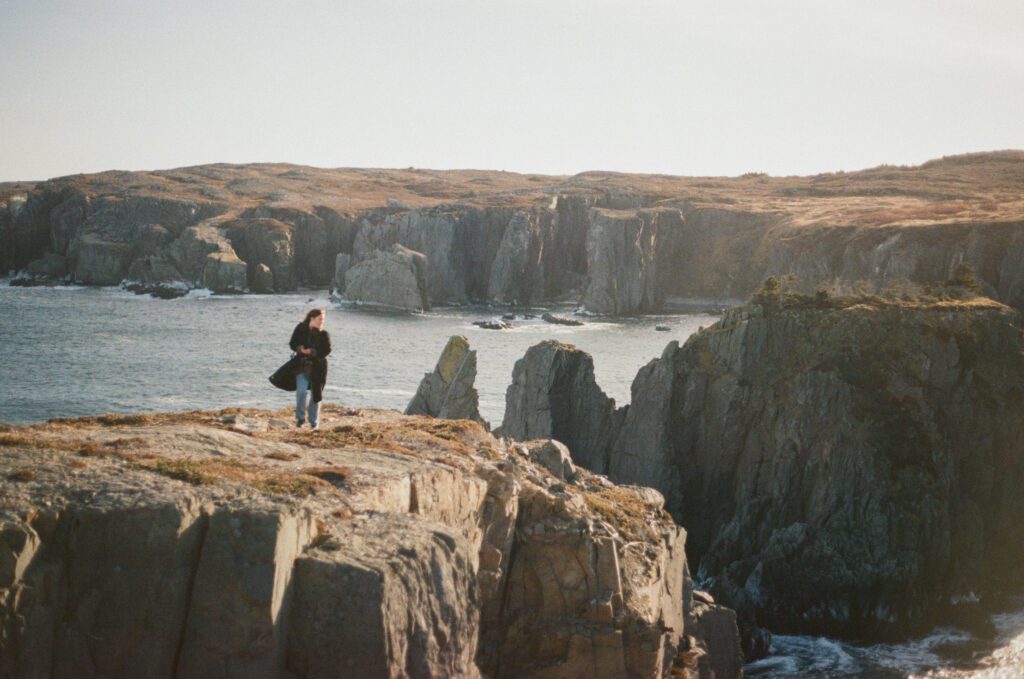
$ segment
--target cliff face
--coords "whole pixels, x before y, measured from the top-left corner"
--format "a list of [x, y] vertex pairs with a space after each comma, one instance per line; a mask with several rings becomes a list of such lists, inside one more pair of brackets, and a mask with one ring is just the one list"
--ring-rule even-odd
[[649, 484], [664, 492], [669, 508], [690, 531], [689, 553], [702, 575], [730, 605], [756, 611], [759, 622], [772, 628], [854, 635], [905, 633], [934, 623], [955, 600], [995, 594], [1015, 582], [1014, 569], [1020, 558], [1024, 503], [1017, 489], [1024, 478], [1024, 347], [1018, 314], [998, 304], [981, 301], [917, 305], [893, 303], [794, 308], [752, 307], [729, 311], [721, 322], [693, 336], [682, 348], [672, 343], [662, 357], [641, 370], [633, 385], [633, 401], [610, 457], [609, 476], [618, 482]]
[[[578, 469], [558, 480], [523, 446], [508, 447], [473, 422], [402, 416], [392, 411], [352, 411], [327, 405], [321, 431], [294, 431], [266, 411], [107, 416], [4, 429], [0, 434], [0, 667], [3, 676], [444, 677], [586, 677], [666, 677], [681, 647], [691, 656], [708, 645], [686, 635], [684, 616], [691, 606], [685, 580], [684, 532], [663, 513], [661, 496], [648, 489], [618, 487]], [[725, 667], [737, 657], [736, 645], [717, 641]]]
[[[150, 289], [215, 284], [234, 291], [238, 274], [227, 272], [225, 262], [246, 267], [246, 285], [255, 290], [271, 284], [275, 290], [330, 286], [340, 254], [353, 266], [397, 244], [426, 256], [428, 304], [574, 302], [600, 313], [627, 314], [657, 311], [683, 297], [743, 298], [770, 275], [797, 274], [805, 287], [938, 283], [962, 261], [973, 264], [991, 294], [1020, 309], [1024, 304], [1024, 153], [1000, 152], [943, 159], [908, 168], [881, 167], [860, 172], [798, 177], [697, 178], [599, 173], [560, 177], [491, 172], [407, 170], [323, 170], [283, 165], [215, 165], [147, 173], [112, 172], [55, 179], [22, 189], [27, 197], [15, 209], [8, 190], [0, 194], [10, 205], [0, 221], [0, 262], [26, 272], [25, 282], [54, 280], [62, 269], [84, 284], [113, 284], [130, 277]], [[188, 227], [201, 227], [207, 246], [195, 249]]]

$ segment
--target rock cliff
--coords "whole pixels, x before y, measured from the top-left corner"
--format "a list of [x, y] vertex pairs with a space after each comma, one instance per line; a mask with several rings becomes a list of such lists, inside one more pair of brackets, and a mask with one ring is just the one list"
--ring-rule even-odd
[[[573, 302], [599, 313], [628, 314], [662, 310], [689, 298], [744, 299], [769, 275], [797, 274], [807, 289], [930, 285], [943, 281], [960, 262], [970, 263], [979, 273], [987, 293], [1022, 310], [1024, 302], [1024, 152], [1006, 151], [944, 158], [915, 167], [881, 167], [858, 172], [779, 178], [753, 174], [735, 178], [697, 178], [593, 172], [567, 177], [474, 171], [384, 170], [326, 170], [285, 165], [212, 165], [154, 172], [113, 172], [59, 178], [36, 184], [0, 184], [0, 266], [26, 272], [34, 261], [37, 280], [57, 280], [47, 272], [64, 270], [80, 283], [106, 285], [132, 278], [163, 288], [214, 284], [237, 290], [239, 262], [245, 263], [247, 288], [260, 291], [330, 286], [343, 260], [346, 269], [399, 245], [425, 255], [428, 304]], [[203, 248], [182, 231], [190, 227], [203, 227]]]
[[[989, 299], [888, 299], [869, 296], [846, 298], [766, 295], [757, 303], [728, 311], [720, 322], [695, 334], [681, 347], [675, 342], [639, 372], [632, 386], [632, 403], [610, 419], [582, 426], [580, 417], [567, 430], [544, 429], [570, 446], [575, 463], [605, 471], [615, 482], [650, 486], [665, 494], [667, 507], [689, 532], [688, 554], [700, 577], [725, 603], [773, 630], [874, 638], [913, 634], [941, 622], [973, 615], [969, 601], [988, 603], [1020, 588], [1015, 566], [1024, 555], [1024, 500], [1017, 489], [1024, 480], [1024, 344], [1018, 312]], [[521, 401], [510, 388], [509, 413], [549, 413], [549, 390]], [[557, 383], [558, 369], [540, 367], [530, 383]], [[588, 402], [562, 389], [562, 407]], [[601, 440], [612, 441], [600, 458]]]
[[675, 660], [705, 654], [708, 643], [735, 657], [735, 643], [692, 638], [684, 620], [691, 608], [684, 550], [685, 533], [662, 511], [663, 498], [654, 490], [617, 486], [579, 469], [558, 479], [530, 453], [549, 445], [509, 446], [476, 423], [325, 406], [321, 431], [296, 431], [267, 410], [105, 416], [2, 429], [0, 439], [0, 669], [3, 676], [438, 677], [667, 677]]

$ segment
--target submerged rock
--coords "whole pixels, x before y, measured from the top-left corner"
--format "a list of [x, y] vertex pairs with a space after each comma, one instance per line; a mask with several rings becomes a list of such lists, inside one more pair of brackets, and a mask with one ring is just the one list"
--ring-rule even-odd
[[503, 320], [482, 320], [478, 321], [474, 321], [473, 325], [486, 330], [502, 330], [514, 327], [513, 323]]
[[543, 321], [553, 324], [569, 326], [581, 326], [585, 324], [583, 322], [575, 319], [570, 319], [553, 315], [549, 313], [543, 313], [541, 317]]
[[452, 336], [446, 345], [433, 372], [426, 374], [405, 411], [406, 415], [426, 415], [448, 419], [467, 419], [484, 422], [478, 410], [478, 395], [474, 385], [476, 374], [476, 352], [470, 349], [468, 340], [462, 336]]

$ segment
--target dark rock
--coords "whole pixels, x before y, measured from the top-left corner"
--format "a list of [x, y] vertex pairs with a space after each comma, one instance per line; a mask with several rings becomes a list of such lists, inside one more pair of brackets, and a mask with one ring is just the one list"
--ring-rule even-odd
[[665, 325], [656, 325], [655, 330], [661, 332], [666, 332], [671, 331], [671, 326]]
[[26, 268], [26, 272], [29, 276], [57, 281], [63, 280], [67, 277], [68, 273], [67, 261], [66, 257], [52, 253], [48, 253], [39, 259], [32, 261]]
[[507, 322], [495, 320], [486, 321], [480, 320], [482, 321], [474, 321], [472, 324], [483, 329], [492, 330], [502, 330], [514, 327], [513, 324]]
[[274, 291], [274, 277], [270, 267], [265, 264], [257, 264], [253, 269], [250, 285], [250, 291], [258, 293], [269, 293]]
[[541, 315], [542, 320], [549, 323], [554, 324], [570, 326], [581, 326], [585, 324], [581, 321], [555, 316], [549, 313], [545, 313]]
[[231, 243], [240, 258], [247, 263], [250, 288], [265, 290], [265, 285], [258, 284], [255, 280], [257, 267], [264, 265], [269, 268], [273, 276], [273, 290], [280, 292], [296, 290], [297, 285], [294, 271], [295, 255], [293, 239], [293, 226], [276, 219], [259, 217], [234, 220], [226, 224], [227, 233]]
[[779, 631], [881, 638], [917, 633], [943, 621], [945, 602], [971, 592], [992, 593], [1015, 587], [1014, 564], [1024, 557], [1024, 498], [1014, 489], [1024, 482], [1024, 358], [1019, 319], [1014, 311], [993, 303], [940, 304], [866, 304], [819, 308], [766, 309], [758, 306], [730, 310], [720, 322], [690, 338], [682, 348], [672, 342], [661, 357], [641, 370], [633, 384], [633, 398], [611, 456], [608, 475], [617, 482], [650, 485], [665, 493], [668, 508], [689, 530], [688, 552], [720, 602], [756, 614], [757, 623]]

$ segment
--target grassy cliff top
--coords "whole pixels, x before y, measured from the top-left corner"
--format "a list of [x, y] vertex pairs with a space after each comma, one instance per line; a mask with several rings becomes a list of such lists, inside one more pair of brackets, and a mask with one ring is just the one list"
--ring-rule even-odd
[[[316, 168], [284, 164], [208, 165], [147, 172], [112, 171], [63, 177], [37, 183], [34, 187], [69, 188], [91, 195], [151, 197], [221, 203], [235, 210], [262, 205], [307, 210], [320, 204], [346, 213], [387, 206], [427, 207], [455, 203], [488, 206], [523, 207], [550, 200], [555, 194], [580, 193], [620, 198], [626, 204], [706, 207], [787, 215], [794, 225], [868, 226], [974, 222], [1004, 222], [1024, 219], [1024, 151], [1012, 150], [947, 157], [915, 166], [884, 166], [853, 172], [836, 172], [804, 177], [772, 177], [754, 171], [738, 177], [685, 177], [668, 175], [591, 172], [562, 176], [475, 170]], [[0, 202], [31, 189], [32, 183], [0, 183]]]

